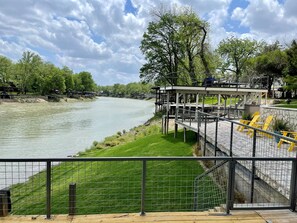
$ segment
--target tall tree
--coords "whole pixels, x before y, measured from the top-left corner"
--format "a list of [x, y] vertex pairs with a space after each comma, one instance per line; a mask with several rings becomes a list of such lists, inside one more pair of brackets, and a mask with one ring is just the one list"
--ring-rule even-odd
[[241, 39], [233, 37], [231, 37], [221, 41], [219, 44], [217, 51], [222, 58], [223, 59], [223, 63], [221, 68], [222, 72], [229, 71], [233, 72], [235, 75], [235, 81], [238, 82], [246, 67], [247, 63], [248, 60], [252, 57], [258, 54], [260, 49], [261, 43], [247, 39]]
[[71, 69], [66, 66], [64, 66], [61, 71], [61, 73], [65, 80], [65, 84], [66, 90], [67, 92], [73, 90], [74, 88], [73, 72]]
[[287, 57], [285, 52], [280, 49], [280, 46], [278, 42], [275, 43], [270, 45], [265, 46], [262, 53], [251, 60], [254, 68], [257, 72], [259, 76], [267, 80], [266, 86], [270, 95], [272, 95], [271, 88], [273, 83], [275, 79], [283, 76], [284, 70], [286, 68], [287, 64]]
[[32, 86], [34, 79], [40, 70], [39, 70], [41, 63], [42, 65], [42, 60], [40, 56], [32, 52], [28, 51], [27, 51], [23, 53], [22, 57], [17, 64], [18, 67], [17, 80], [20, 90], [25, 93], [30, 90], [32, 90]]
[[92, 77], [91, 73], [87, 72], [83, 71], [85, 72], [81, 72], [77, 75], [79, 76], [81, 80], [81, 84], [83, 87], [82, 91], [94, 91], [96, 86], [96, 85]]
[[6, 86], [9, 84], [7, 83], [11, 81], [11, 72], [12, 66], [13, 64], [11, 60], [5, 57], [0, 55], [0, 85]]
[[179, 50], [180, 46], [177, 40], [177, 33], [175, 25], [176, 15], [169, 13], [165, 13], [164, 15], [160, 15], [159, 21], [155, 22], [150, 22], [147, 29], [147, 32], [144, 33], [143, 38], [140, 49], [144, 53], [147, 63], [143, 65], [140, 71], [140, 77], [148, 81], [152, 80], [161, 81], [165, 81], [172, 85], [177, 85], [177, 79], [178, 65], [179, 63], [178, 58]]
[[[180, 25], [179, 31], [180, 41], [184, 51], [181, 55], [185, 54], [186, 60], [181, 59], [183, 67], [187, 70], [193, 84], [193, 85], [197, 85], [197, 68], [195, 64], [195, 60], [200, 59], [205, 70], [205, 76], [210, 78], [211, 74], [208, 61], [206, 57], [207, 46], [206, 41], [208, 24], [204, 21], [200, 20], [197, 16], [193, 11], [186, 11], [178, 17], [178, 21]], [[183, 62], [187, 60], [187, 63]]]
[[287, 60], [288, 58], [288, 64], [285, 71], [286, 76], [284, 80], [285, 80], [286, 84], [287, 84], [286, 89], [290, 91], [295, 91], [295, 95], [297, 98], [297, 44], [296, 40], [293, 40], [290, 47], [286, 50]]
[[189, 75], [192, 84], [197, 84], [197, 70], [196, 68], [197, 58], [200, 58], [204, 66], [206, 75], [211, 75], [205, 54], [206, 48], [207, 23], [199, 19], [199, 18], [194, 12], [184, 7], [183, 9], [176, 11], [159, 12], [155, 13], [157, 20], [149, 23], [147, 30], [144, 34], [140, 49], [143, 53], [147, 62], [142, 67], [140, 71], [140, 76], [143, 80], [148, 81], [166, 82], [172, 85], [176, 85], [180, 82], [182, 78], [186, 79]]

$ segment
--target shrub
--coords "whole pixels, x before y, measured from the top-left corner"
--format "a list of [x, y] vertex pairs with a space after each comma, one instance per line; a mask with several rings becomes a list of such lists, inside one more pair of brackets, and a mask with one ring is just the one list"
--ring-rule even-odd
[[252, 120], [252, 118], [251, 114], [245, 113], [243, 113], [242, 118], [244, 120]]
[[290, 131], [290, 127], [288, 122], [282, 119], [275, 119], [275, 121], [273, 123], [272, 128], [273, 130], [278, 132], [283, 131]]

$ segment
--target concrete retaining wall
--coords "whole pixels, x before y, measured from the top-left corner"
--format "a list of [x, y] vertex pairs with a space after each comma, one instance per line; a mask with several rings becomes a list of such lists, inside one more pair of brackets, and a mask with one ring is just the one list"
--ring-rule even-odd
[[262, 118], [264, 119], [269, 115], [273, 115], [278, 119], [282, 119], [290, 123], [292, 130], [297, 131], [297, 109], [282, 108], [276, 107], [265, 106], [261, 106], [260, 109], [260, 113]]

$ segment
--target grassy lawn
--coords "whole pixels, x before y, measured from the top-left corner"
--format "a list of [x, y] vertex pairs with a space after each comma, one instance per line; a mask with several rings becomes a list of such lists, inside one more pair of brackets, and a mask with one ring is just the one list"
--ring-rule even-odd
[[291, 100], [290, 104], [287, 104], [286, 100], [283, 100], [279, 103], [281, 104], [274, 105], [278, 107], [289, 108], [293, 108], [297, 109], [297, 99], [291, 99]]
[[[218, 103], [218, 97], [214, 96], [207, 96], [205, 98], [205, 102], [203, 103], [207, 104], [212, 105], [217, 105]], [[234, 97], [232, 98], [227, 98], [227, 100], [226, 104], [229, 105], [231, 104], [232, 101], [232, 105], [233, 105], [239, 101], [239, 98], [234, 98]], [[224, 105], [225, 101], [222, 97], [221, 100], [221, 105]], [[204, 101], [201, 99], [200, 98], [199, 103], [201, 103]]]
[[[141, 188], [142, 162], [138, 161], [119, 161], [107, 162], [64, 162], [52, 168], [52, 214], [68, 214], [68, 196], [70, 183], [76, 183], [76, 190], [77, 214], [121, 213], [128, 212], [140, 212], [141, 202]], [[204, 171], [197, 161], [147, 161], [146, 194], [146, 211], [189, 211], [193, 210], [194, 179]], [[173, 134], [161, 135], [158, 125], [152, 124], [149, 126], [144, 126], [138, 127], [124, 134], [120, 133], [108, 138], [103, 142], [99, 143], [95, 142], [90, 150], [80, 154], [81, 157], [129, 157], [152, 156], [192, 156], [193, 147], [195, 143], [195, 136], [191, 131], [187, 134], [188, 142], [183, 144], [182, 133], [178, 133], [178, 138], [174, 139]], [[11, 190], [14, 214], [45, 214], [45, 171], [35, 175], [24, 183], [13, 186]], [[214, 183], [213, 186], [208, 188], [205, 194], [216, 194], [221, 192]], [[216, 199], [217, 203], [208, 202], [210, 208], [226, 201]]]

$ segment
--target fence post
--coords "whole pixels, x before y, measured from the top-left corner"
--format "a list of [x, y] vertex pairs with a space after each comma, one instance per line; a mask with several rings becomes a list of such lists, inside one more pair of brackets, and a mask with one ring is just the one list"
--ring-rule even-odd
[[203, 156], [207, 155], [206, 154], [206, 134], [207, 130], [206, 117], [207, 119], [206, 114], [204, 114], [204, 121], [205, 119], [204, 124], [204, 143]]
[[75, 215], [76, 211], [76, 185], [75, 183], [71, 183], [70, 185], [69, 183], [69, 215], [71, 216]]
[[2, 193], [0, 193], [0, 217], [4, 217], [8, 216], [8, 198], [6, 194]]
[[142, 177], [141, 194], [141, 211], [140, 215], [143, 216], [145, 216], [145, 198], [146, 182], [146, 160], [143, 160], [142, 163]]
[[235, 164], [236, 164], [235, 160], [231, 159], [229, 162], [228, 180], [227, 191], [226, 208], [226, 214], [228, 215], [230, 214], [230, 210], [233, 208], [234, 200], [234, 196], [235, 178]]
[[215, 157], [217, 154], [217, 146], [218, 136], [217, 138], [218, 134], [218, 122], [219, 118], [217, 116], [216, 120], [215, 133]]
[[167, 117], [166, 130], [166, 136], [168, 134], [169, 130], [169, 118], [170, 114], [169, 116], [169, 111], [167, 111]]
[[233, 138], [234, 124], [232, 121], [231, 123], [230, 138], [230, 152], [229, 156], [232, 157], [233, 155], [233, 150], [232, 152], [233, 148]]
[[290, 207], [291, 211], [296, 211], [296, 205], [297, 189], [296, 190], [297, 183], [297, 175], [296, 177], [297, 171], [297, 159], [294, 159], [292, 162], [292, 170], [291, 174], [290, 191]]
[[[250, 203], [253, 203], [254, 194], [254, 190], [255, 174], [255, 160], [252, 160], [252, 167], [251, 180], [251, 184], [250, 199]], [[253, 134], [253, 143], [252, 150], [253, 148], [252, 154], [253, 159], [256, 155], [256, 139], [257, 131], [258, 130], [254, 129]]]
[[46, 164], [46, 218], [49, 219], [51, 218], [51, 161], [47, 161]]

